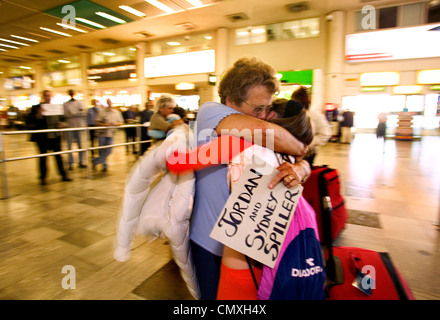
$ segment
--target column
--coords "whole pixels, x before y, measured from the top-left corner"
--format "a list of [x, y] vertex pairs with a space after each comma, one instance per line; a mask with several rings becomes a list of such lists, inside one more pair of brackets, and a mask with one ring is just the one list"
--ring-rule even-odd
[[34, 63], [35, 75], [35, 81], [34, 90], [40, 98], [43, 90], [47, 89], [49, 88], [45, 88], [43, 80], [43, 76], [45, 69], [46, 62], [44, 61], [38, 61]]
[[141, 98], [141, 103], [140, 110], [145, 109], [145, 105], [148, 99], [147, 88], [147, 82], [145, 76], [145, 59], [147, 51], [147, 43], [143, 42], [139, 42], [141, 43], [136, 44], [136, 70], [138, 82], [139, 91]]
[[204, 99], [207, 99], [209, 94], [211, 95], [210, 101], [215, 101], [220, 102], [220, 98], [218, 95], [218, 84], [220, 80], [220, 76], [229, 66], [229, 30], [226, 28], [220, 28], [215, 31], [214, 38], [215, 60], [215, 74], [217, 77], [217, 81], [215, 86], [211, 86], [206, 90]]
[[325, 94], [324, 103], [334, 103], [340, 106], [342, 101], [342, 96], [343, 74], [344, 68], [345, 46], [344, 48], [345, 40], [345, 13], [342, 11], [334, 11], [326, 15], [327, 31], [327, 72], [325, 76]]
[[88, 70], [90, 63], [90, 54], [86, 52], [82, 52], [81, 54], [80, 52], [80, 68], [82, 84], [83, 100], [84, 105], [87, 106], [91, 105], [91, 96], [92, 92], [90, 92], [87, 69]]
[[6, 91], [4, 87], [4, 80], [6, 77], [7, 72], [7, 68], [3, 66], [0, 66], [0, 98], [6, 98]]

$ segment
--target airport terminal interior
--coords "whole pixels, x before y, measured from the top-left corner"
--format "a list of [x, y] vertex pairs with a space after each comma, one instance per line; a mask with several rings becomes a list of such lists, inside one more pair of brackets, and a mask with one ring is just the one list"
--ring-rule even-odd
[[[135, 155], [126, 152], [125, 146], [114, 147], [109, 159], [108, 171], [92, 170], [89, 162], [88, 168], [75, 167], [68, 172], [73, 181], [63, 183], [57, 173], [54, 159], [49, 159], [49, 174], [46, 185], [40, 186], [37, 171], [37, 158], [7, 162], [7, 181], [9, 198], [1, 200], [0, 229], [0, 299], [86, 299], [99, 300], [166, 299], [189, 300], [193, 299], [186, 287], [172, 258], [168, 241], [161, 238], [151, 241], [139, 236], [135, 238], [130, 261], [118, 262], [113, 257], [117, 227], [126, 181], [139, 158]], [[422, 300], [440, 300], [440, 235], [439, 226], [440, 136], [427, 136], [417, 141], [400, 141], [393, 139], [377, 139], [375, 134], [358, 133], [349, 144], [330, 142], [320, 149], [315, 163], [338, 169], [341, 177], [342, 189], [349, 215], [345, 229], [337, 240], [336, 245], [360, 247], [389, 253], [394, 263], [408, 283], [415, 298]], [[5, 136], [7, 157], [15, 157], [36, 154], [36, 148], [26, 135]], [[75, 289], [63, 288], [63, 278], [73, 270], [65, 266], [73, 266], [76, 272]], [[116, 136], [116, 143], [123, 143], [125, 138], [122, 129]], [[65, 163], [68, 155], [63, 155]]]
[[[117, 130], [106, 172], [99, 164], [94, 170], [89, 151], [83, 168], [78, 166], [78, 154], [74, 152], [75, 164], [69, 169], [67, 154], [61, 155], [70, 181], [63, 181], [57, 172], [54, 156], [49, 156], [47, 183], [41, 186], [38, 173], [38, 150], [26, 131], [26, 117], [32, 106], [39, 103], [44, 89], [52, 91], [51, 111], [63, 115], [62, 104], [70, 99], [67, 91], [72, 89], [88, 109], [94, 100], [106, 108], [110, 99], [115, 109], [123, 112], [133, 106], [139, 111], [166, 92], [195, 119], [200, 106], [209, 101], [219, 102], [218, 90], [221, 74], [242, 56], [255, 56], [274, 67], [282, 86], [276, 97], [290, 99], [293, 91], [301, 85], [311, 92], [311, 109], [325, 114], [333, 129], [340, 120], [335, 113], [351, 112], [353, 116], [352, 141], [331, 140], [319, 148], [315, 163], [337, 169], [341, 179], [341, 190], [348, 212], [347, 225], [334, 245], [365, 248], [389, 254], [417, 300], [440, 300], [440, 45], [440, 1], [434, 0], [307, 0], [159, 0], [54, 0], [48, 1], [0, 0], [0, 300], [193, 300], [172, 257], [168, 239], [135, 238], [130, 260], [118, 262], [113, 256], [125, 185], [142, 155], [126, 151], [124, 130]], [[374, 134], [380, 117], [387, 115], [385, 138]], [[62, 151], [69, 149], [63, 132]]]

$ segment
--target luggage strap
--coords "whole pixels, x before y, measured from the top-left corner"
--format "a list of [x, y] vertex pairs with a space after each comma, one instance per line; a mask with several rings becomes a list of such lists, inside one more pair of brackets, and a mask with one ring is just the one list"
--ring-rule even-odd
[[399, 277], [398, 271], [396, 270], [388, 253], [386, 252], [379, 252], [379, 254], [388, 272], [393, 283], [400, 300], [409, 300], [409, 298], [403, 285]]

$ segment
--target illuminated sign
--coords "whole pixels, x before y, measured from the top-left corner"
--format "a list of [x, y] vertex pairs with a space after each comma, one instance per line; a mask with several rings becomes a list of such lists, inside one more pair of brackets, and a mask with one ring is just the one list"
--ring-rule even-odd
[[350, 34], [346, 36], [346, 46], [345, 50], [346, 60], [350, 62], [379, 61], [384, 60], [411, 59], [417, 58], [440, 57], [440, 23], [423, 26], [366, 32], [354, 34]]
[[440, 83], [440, 69], [433, 69], [431, 70], [422, 70], [418, 72], [417, 77], [417, 83], [422, 84], [435, 84]]
[[160, 56], [145, 58], [145, 77], [150, 78], [168, 76], [189, 74], [202, 73], [209, 73], [215, 71], [215, 50], [205, 50], [203, 51], [189, 52], [185, 53]]
[[423, 89], [423, 87], [419, 85], [404, 85], [400, 86], [395, 86], [393, 89], [393, 93], [396, 94], [415, 94], [420, 93]]
[[360, 76], [360, 82], [361, 86], [378, 86], [395, 85], [399, 84], [400, 78], [400, 74], [397, 72], [368, 72], [366, 73], [362, 73]]
[[123, 62], [120, 62], [102, 65], [92, 67], [87, 70], [88, 78], [89, 80], [93, 80], [97, 82], [115, 80], [119, 80], [130, 79], [130, 74], [136, 72], [136, 66], [135, 61], [127, 61]]

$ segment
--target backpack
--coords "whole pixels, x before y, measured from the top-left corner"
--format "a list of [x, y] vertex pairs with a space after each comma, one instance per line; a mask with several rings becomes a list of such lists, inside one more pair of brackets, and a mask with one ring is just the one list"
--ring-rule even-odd
[[324, 262], [316, 222], [315, 213], [313, 209], [302, 196], [301, 196], [280, 253], [280, 256], [273, 269], [264, 265], [257, 295], [259, 300], [323, 300], [325, 297], [325, 284], [326, 276]]

